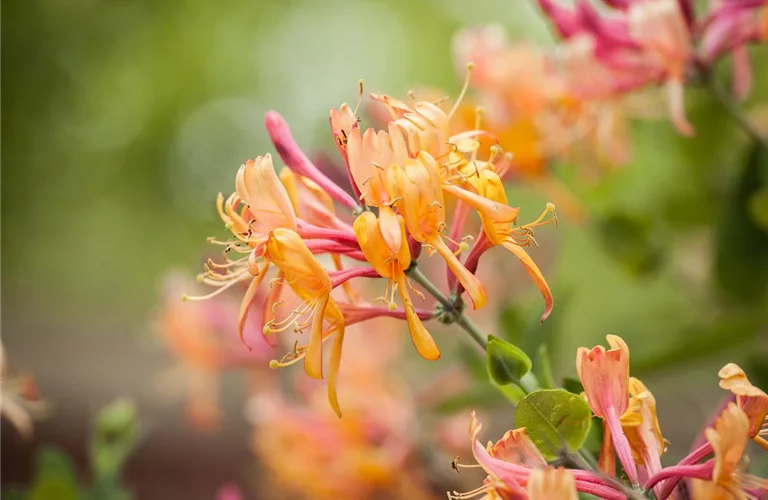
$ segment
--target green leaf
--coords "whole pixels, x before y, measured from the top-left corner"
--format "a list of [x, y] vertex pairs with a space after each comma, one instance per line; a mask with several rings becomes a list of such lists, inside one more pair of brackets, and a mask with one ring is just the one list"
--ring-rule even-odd
[[726, 202], [717, 232], [714, 268], [716, 278], [721, 290], [731, 299], [742, 304], [757, 304], [765, 295], [768, 288], [768, 231], [755, 222], [751, 198], [758, 193], [763, 186], [760, 176], [761, 166], [768, 161], [768, 155], [756, 144], [748, 155], [747, 164], [739, 177]]
[[515, 428], [525, 427], [532, 440], [547, 460], [555, 460], [563, 450], [576, 451], [583, 445], [591, 426], [592, 413], [587, 403], [583, 398], [562, 389], [544, 389], [529, 394], [518, 403], [514, 419]]
[[530, 359], [522, 350], [510, 343], [489, 334], [488, 340], [487, 355], [487, 364], [488, 372], [492, 380], [500, 385], [506, 385], [512, 383], [518, 384], [520, 379], [530, 371], [532, 367], [532, 363]]
[[69, 458], [60, 451], [52, 447], [44, 446], [37, 451], [35, 459], [36, 465], [36, 474], [27, 499], [32, 500], [79, 500], [81, 497], [73, 466]]

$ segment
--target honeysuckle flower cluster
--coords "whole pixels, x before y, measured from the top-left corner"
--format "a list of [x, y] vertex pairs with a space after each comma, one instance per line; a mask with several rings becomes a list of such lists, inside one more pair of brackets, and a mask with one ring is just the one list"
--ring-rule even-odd
[[[692, 0], [577, 0], [573, 3], [554, 0], [536, 0], [554, 27], [559, 40], [555, 49], [539, 47], [529, 43], [509, 41], [502, 26], [463, 29], [454, 39], [454, 52], [458, 67], [462, 68], [470, 60], [476, 63], [473, 85], [476, 104], [482, 106], [484, 127], [498, 138], [503, 148], [514, 154], [511, 171], [542, 181], [549, 160], [555, 158], [586, 159], [585, 166], [622, 164], [629, 159], [630, 149], [628, 116], [646, 114], [656, 106], [643, 105], [635, 91], [662, 86], [666, 88], [669, 118], [683, 135], [693, 135], [694, 129], [686, 117], [684, 102], [684, 85], [689, 81], [706, 77], [719, 59], [730, 54], [733, 60], [733, 93], [740, 98], [748, 94], [751, 83], [751, 70], [747, 44], [768, 40], [768, 18], [764, 0], [712, 0], [707, 11], [697, 11]], [[468, 108], [458, 118], [466, 124], [475, 121], [473, 110]]]
[[0, 383], [2, 387], [2, 394], [0, 398], [0, 416], [8, 422], [26, 439], [31, 438], [34, 430], [34, 421], [45, 417], [49, 412], [49, 406], [47, 402], [41, 399], [35, 379], [31, 376], [8, 372], [8, 368], [4, 346], [0, 343]]
[[765, 40], [764, 24], [764, 2], [743, 0], [712, 0], [706, 12], [698, 12], [693, 0], [605, 0], [601, 3], [611, 12], [604, 15], [587, 0], [578, 0], [572, 10], [558, 4], [557, 0], [539, 0], [540, 5], [566, 44], [588, 42], [592, 49], [588, 54], [595, 66], [608, 77], [606, 91], [616, 94], [656, 84], [664, 84], [667, 89], [670, 119], [680, 132], [691, 136], [694, 130], [684, 114], [683, 89], [687, 77], [707, 71], [723, 54], [732, 53], [734, 61], [734, 92], [742, 97], [749, 91], [751, 70], [746, 50], [747, 44]]
[[[505, 169], [508, 158], [497, 144], [481, 156], [479, 138], [495, 141], [487, 132], [476, 128], [451, 134], [448, 123], [460, 106], [461, 97], [448, 112], [435, 103], [413, 99], [408, 104], [386, 95], [371, 94], [370, 99], [386, 108], [392, 117], [383, 129], [362, 129], [356, 111], [346, 104], [330, 112], [331, 133], [349, 174], [350, 192], [336, 184], [310, 161], [293, 139], [287, 124], [276, 111], [266, 113], [266, 129], [286, 168], [276, 173], [270, 154], [245, 162], [236, 174], [235, 193], [217, 198], [218, 213], [233, 237], [227, 241], [209, 240], [225, 248], [226, 260], [222, 263], [209, 262], [199, 280], [218, 289], [197, 299], [211, 298], [241, 283], [248, 283], [240, 309], [238, 325], [242, 341], [250, 344], [243, 331], [252, 311], [259, 311], [264, 341], [275, 347], [279, 336], [299, 334], [290, 352], [270, 365], [276, 368], [303, 362], [306, 373], [313, 378], [328, 378], [328, 398], [337, 415], [341, 413], [336, 390], [346, 326], [383, 316], [405, 319], [416, 350], [427, 360], [437, 360], [441, 353], [423, 321], [437, 316], [449, 323], [463, 309], [462, 293], [466, 293], [476, 310], [486, 303], [486, 291], [474, 273], [481, 255], [494, 246], [502, 246], [519, 259], [546, 300], [542, 322], [551, 312], [553, 301], [547, 282], [524, 248], [534, 243], [535, 228], [556, 221], [554, 206], [549, 203], [541, 216], [531, 223], [517, 226], [519, 209], [510, 206], [498, 171]], [[412, 296], [423, 296], [408, 277], [423, 249], [427, 255], [438, 254], [450, 272], [450, 309], [435, 312], [418, 308]], [[351, 285], [353, 278], [386, 278], [383, 294], [370, 304]], [[463, 234], [464, 223], [473, 209], [479, 216], [483, 228], [471, 247], [472, 236]], [[324, 370], [323, 343], [333, 338], [328, 365]], [[456, 199], [454, 218], [447, 218], [447, 198]], [[339, 206], [355, 217], [352, 222], [335, 210]]]
[[[750, 383], [744, 371], [731, 362], [719, 370], [720, 387], [731, 392], [732, 398], [720, 411], [713, 424], [704, 430], [706, 441], [677, 464], [663, 467], [661, 458], [667, 447], [657, 418], [655, 399], [647, 387], [629, 374], [629, 348], [620, 337], [609, 335], [607, 339], [610, 347], [578, 348], [576, 369], [584, 390], [583, 394], [594, 415], [603, 421], [605, 431], [597, 468], [559, 469], [546, 461], [524, 427], [511, 430], [498, 441], [484, 446], [477, 440], [481, 427], [473, 412], [470, 421], [470, 434], [474, 459], [488, 476], [481, 486], [468, 493], [453, 493], [448, 496], [455, 499], [484, 498], [518, 498], [522, 499], [577, 498], [578, 491], [606, 499], [646, 498], [651, 492], [656, 500], [670, 499], [683, 479], [691, 479], [689, 490], [695, 500], [758, 499], [768, 495], [768, 480], [749, 474], [746, 446], [751, 439], [768, 452], [768, 395]], [[619, 474], [616, 469], [616, 457], [622, 467]], [[455, 463], [454, 467], [477, 467]]]

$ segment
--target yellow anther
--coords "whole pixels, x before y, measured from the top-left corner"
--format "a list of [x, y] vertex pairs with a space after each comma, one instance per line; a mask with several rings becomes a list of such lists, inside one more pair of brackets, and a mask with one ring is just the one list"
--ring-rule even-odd
[[397, 308], [397, 304], [393, 301], [392, 301], [388, 303], [387, 307], [389, 311], [395, 311]]
[[225, 224], [225, 228], [228, 230], [229, 230], [234, 226], [234, 222], [233, 221], [229, 221]]
[[277, 360], [274, 359], [269, 361], [269, 366], [271, 369], [275, 369], [279, 368], [280, 364]]

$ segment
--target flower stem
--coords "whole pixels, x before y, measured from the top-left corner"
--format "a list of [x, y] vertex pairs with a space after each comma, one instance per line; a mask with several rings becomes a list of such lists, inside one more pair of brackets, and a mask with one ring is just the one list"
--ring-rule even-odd
[[472, 338], [483, 350], [487, 350], [487, 337], [473, 321], [464, 315], [460, 307], [447, 297], [443, 295], [436, 285], [429, 280], [421, 271], [417, 266], [413, 265], [407, 272], [410, 278], [420, 285], [440, 303], [445, 313], [454, 317], [453, 322], [466, 331]]
[[744, 114], [735, 100], [719, 83], [712, 72], [704, 74], [703, 78], [706, 88], [713, 97], [731, 117], [741, 129], [766, 150], [768, 151], [768, 138], [757, 129]]

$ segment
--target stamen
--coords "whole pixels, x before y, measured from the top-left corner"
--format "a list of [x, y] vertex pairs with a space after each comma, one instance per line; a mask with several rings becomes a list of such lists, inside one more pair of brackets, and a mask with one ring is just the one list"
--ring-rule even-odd
[[409, 90], [407, 93], [407, 95], [411, 103], [411, 108], [415, 108], [416, 100], [416, 96], [414, 91], [413, 90]]
[[377, 163], [372, 161], [371, 164], [376, 168], [382, 171], [384, 171], [384, 167]]
[[186, 294], [182, 295], [182, 300], [187, 301], [187, 300], [196, 301], [201, 301], [209, 299], [221, 294], [228, 289], [232, 287], [243, 280], [241, 276], [239, 279], [236, 279], [212, 292], [206, 295], [200, 296], [190, 296]]
[[358, 100], [352, 114], [356, 116], [360, 105], [361, 105], [363, 98], [364, 87], [364, 83], [363, 79], [359, 79], [358, 82]]
[[[478, 106], [475, 110], [475, 115], [474, 130], [480, 130], [481, 128], [482, 116], [484, 112], [483, 108]], [[472, 152], [470, 159], [471, 163], [472, 162], [476, 161], [478, 153], [479, 148], [475, 148]], [[490, 163], [493, 161], [489, 158], [488, 162]]]
[[406, 283], [412, 292], [418, 296], [421, 300], [425, 300], [425, 295], [419, 290], [415, 288], [411, 282], [411, 280], [406, 278]]
[[458, 109], [468, 89], [470, 83], [471, 73], [475, 66], [473, 62], [467, 63], [467, 72], [464, 84], [460, 93], [454, 105], [446, 117], [450, 120]]
[[455, 491], [448, 493], [449, 500], [469, 500], [480, 496], [485, 495], [495, 489], [493, 483], [487, 483], [477, 488], [467, 492], [461, 493]]

